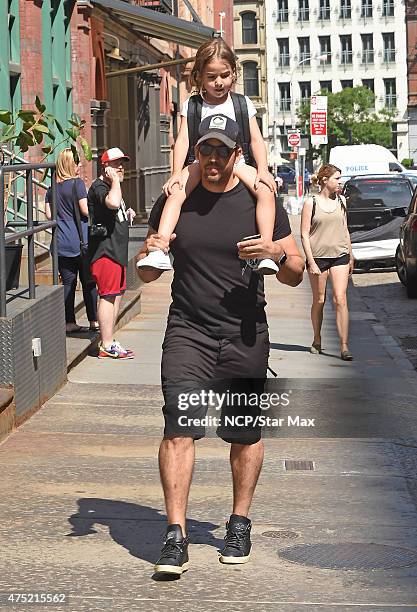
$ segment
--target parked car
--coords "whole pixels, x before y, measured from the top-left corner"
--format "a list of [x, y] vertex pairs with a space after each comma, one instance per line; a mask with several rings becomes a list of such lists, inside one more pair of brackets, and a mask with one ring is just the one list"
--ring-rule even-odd
[[417, 298], [417, 190], [415, 190], [405, 218], [400, 228], [400, 237], [395, 259], [397, 272], [400, 280], [405, 286], [409, 298]]
[[363, 144], [361, 145], [346, 145], [333, 147], [330, 151], [329, 162], [337, 167], [341, 168], [341, 182], [343, 183], [353, 176], [392, 173], [407, 173], [417, 177], [417, 172], [406, 168], [400, 163], [391, 151], [380, 145], [372, 144]]
[[292, 166], [286, 165], [278, 165], [276, 172], [276, 177], [280, 177], [283, 181], [282, 191], [286, 193], [288, 192], [288, 184], [295, 184], [295, 170]]
[[355, 267], [369, 269], [373, 267], [380, 267], [394, 265], [397, 248], [399, 244], [400, 228], [404, 218], [408, 211], [416, 182], [415, 177], [411, 178], [400, 174], [384, 174], [380, 175], [356, 176], [345, 183], [342, 193], [346, 196], [347, 204], [348, 226], [351, 238]]

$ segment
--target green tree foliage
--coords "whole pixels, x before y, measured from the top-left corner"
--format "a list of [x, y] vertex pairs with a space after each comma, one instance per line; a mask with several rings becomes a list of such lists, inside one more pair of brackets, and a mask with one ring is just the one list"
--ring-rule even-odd
[[45, 106], [37, 96], [34, 109], [22, 109], [13, 114], [8, 110], [0, 110], [0, 150], [3, 145], [9, 144], [17, 155], [26, 153], [32, 147], [41, 144], [45, 159], [59, 147], [64, 146], [70, 146], [76, 161], [78, 163], [81, 151], [87, 161], [91, 161], [92, 157], [91, 149], [86, 139], [80, 135], [86, 123], [74, 112], [68, 120], [70, 128], [65, 130], [56, 118], [48, 112]]
[[[393, 115], [392, 111], [385, 109], [379, 112], [375, 112], [375, 95], [369, 88], [361, 86], [346, 88], [339, 92], [333, 93], [323, 90], [319, 94], [328, 96], [328, 144], [329, 148], [339, 145], [354, 144], [377, 144], [387, 147], [391, 147], [392, 137], [391, 127]], [[298, 112], [298, 119], [304, 132], [310, 134], [310, 101], [301, 105]], [[313, 156], [316, 157], [320, 154], [318, 149], [312, 150]]]

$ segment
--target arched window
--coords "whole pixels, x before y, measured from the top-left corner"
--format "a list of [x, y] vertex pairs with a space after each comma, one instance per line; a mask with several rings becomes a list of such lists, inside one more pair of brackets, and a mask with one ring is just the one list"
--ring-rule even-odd
[[257, 33], [257, 29], [256, 14], [253, 12], [245, 12], [241, 14], [242, 22], [242, 44], [257, 44], [258, 40]]
[[257, 63], [252, 61], [243, 63], [243, 68], [244, 94], [250, 97], [255, 97], [259, 96], [258, 68]]

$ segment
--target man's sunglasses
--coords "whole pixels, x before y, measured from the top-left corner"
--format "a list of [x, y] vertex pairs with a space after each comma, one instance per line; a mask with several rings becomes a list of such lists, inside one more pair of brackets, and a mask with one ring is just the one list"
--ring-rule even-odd
[[234, 149], [229, 148], [225, 145], [216, 146], [204, 143], [199, 145], [199, 152], [204, 156], [210, 156], [214, 151], [220, 158], [227, 159], [231, 155]]

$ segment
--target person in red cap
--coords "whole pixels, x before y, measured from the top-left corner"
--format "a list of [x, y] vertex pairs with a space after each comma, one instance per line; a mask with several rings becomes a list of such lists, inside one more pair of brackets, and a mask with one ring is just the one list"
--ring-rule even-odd
[[120, 148], [115, 147], [105, 151], [101, 157], [102, 173], [92, 184], [88, 193], [88, 204], [90, 220], [90, 233], [89, 244], [91, 260], [91, 273], [96, 282], [100, 299], [98, 309], [98, 319], [100, 327], [101, 341], [99, 348], [98, 358], [131, 359], [135, 356], [132, 351], [123, 347], [114, 338], [114, 326], [119, 310], [122, 296], [126, 288], [126, 271], [128, 260], [129, 223], [135, 216], [135, 212], [130, 208], [126, 209], [122, 195], [121, 186], [124, 176], [124, 163], [130, 159]]

